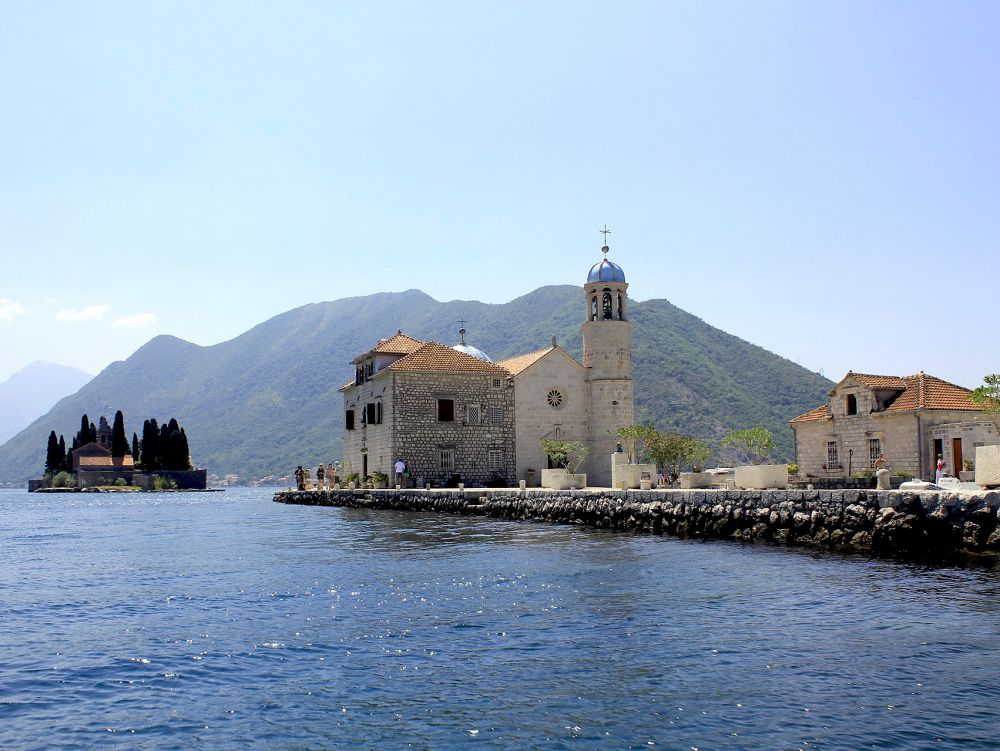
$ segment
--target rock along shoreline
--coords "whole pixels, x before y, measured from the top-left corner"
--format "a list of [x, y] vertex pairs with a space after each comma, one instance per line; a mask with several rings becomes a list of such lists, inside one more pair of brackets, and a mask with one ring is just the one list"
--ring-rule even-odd
[[470, 489], [460, 490], [338, 490], [278, 491], [273, 498], [276, 503], [439, 513], [579, 525], [585, 527], [692, 538], [756, 541], [910, 559], [946, 559], [956, 557], [1000, 558], [1000, 492], [966, 493], [857, 490], [566, 490]]

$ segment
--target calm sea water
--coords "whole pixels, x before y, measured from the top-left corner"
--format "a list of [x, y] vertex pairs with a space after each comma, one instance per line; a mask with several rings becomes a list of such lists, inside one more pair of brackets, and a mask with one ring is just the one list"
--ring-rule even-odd
[[103, 748], [142, 749], [512, 748], [825, 749], [996, 749], [1000, 743], [1000, 570], [923, 567], [730, 543], [701, 543], [553, 526], [438, 516], [289, 506], [272, 503], [270, 490], [206, 494], [42, 495], [0, 490], [0, 749]]

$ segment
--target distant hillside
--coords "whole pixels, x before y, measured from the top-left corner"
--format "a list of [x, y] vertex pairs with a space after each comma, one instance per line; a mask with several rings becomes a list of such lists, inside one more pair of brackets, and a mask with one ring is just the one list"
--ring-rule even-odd
[[36, 361], [22, 369], [0, 384], [0, 444], [14, 436], [52, 408], [59, 399], [75, 392], [93, 377], [79, 369], [42, 361]]
[[[175, 417], [185, 426], [195, 462], [219, 474], [235, 472], [243, 477], [286, 474], [297, 464], [311, 465], [340, 458], [343, 402], [338, 387], [354, 376], [350, 359], [398, 329], [420, 338], [455, 344], [459, 319], [467, 321], [468, 341], [497, 359], [547, 345], [552, 335], [577, 358], [581, 353], [581, 320], [586, 309], [578, 286], [544, 287], [501, 306], [469, 301], [438, 302], [420, 291], [385, 293], [304, 306], [274, 317], [230, 341], [204, 348], [169, 336], [156, 337], [123, 362], [115, 362], [74, 395], [65, 399], [13, 440], [0, 447], [0, 481], [21, 481], [38, 474], [44, 461], [45, 439], [51, 429], [68, 437], [78, 428], [80, 414], [113, 416], [116, 409], [124, 410], [128, 435], [140, 431], [143, 419]], [[712, 327], [661, 299], [632, 304], [636, 419], [653, 421], [658, 427], [691, 433], [714, 443], [730, 429], [748, 427], [760, 420], [774, 432], [780, 456], [791, 457], [793, 439], [785, 421], [821, 402], [833, 383], [791, 362]]]

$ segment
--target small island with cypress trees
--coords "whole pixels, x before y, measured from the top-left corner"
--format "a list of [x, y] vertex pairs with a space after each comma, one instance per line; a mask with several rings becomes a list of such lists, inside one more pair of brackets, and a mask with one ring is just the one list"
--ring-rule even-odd
[[160, 425], [156, 419], [144, 420], [141, 439], [134, 432], [130, 444], [126, 436], [123, 412], [117, 410], [112, 427], [103, 415], [96, 426], [85, 413], [81, 418], [80, 426], [69, 448], [63, 435], [57, 436], [54, 430], [49, 434], [43, 478], [29, 481], [29, 491], [63, 492], [72, 491], [118, 491], [207, 490], [207, 470], [195, 468], [190, 457], [187, 434], [174, 417]]

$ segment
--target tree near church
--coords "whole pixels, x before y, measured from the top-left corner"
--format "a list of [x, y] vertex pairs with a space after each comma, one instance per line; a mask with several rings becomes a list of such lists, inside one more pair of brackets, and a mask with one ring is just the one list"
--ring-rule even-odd
[[64, 457], [59, 447], [59, 442], [53, 429], [48, 438], [45, 465], [45, 473], [48, 475], [53, 475], [59, 471], [62, 465]]
[[113, 457], [124, 457], [126, 453], [129, 453], [129, 448], [124, 426], [124, 419], [122, 411], [118, 410], [116, 412], [112, 429], [111, 446], [111, 452]]
[[622, 447], [628, 458], [628, 464], [640, 464], [645, 462], [649, 455], [649, 450], [653, 439], [656, 434], [655, 428], [650, 424], [636, 424], [617, 428], [615, 432], [616, 437], [620, 440]]
[[554, 468], [568, 469], [571, 474], [575, 473], [583, 463], [589, 451], [589, 447], [578, 441], [563, 441], [555, 439], [542, 439], [541, 444], [543, 450]]
[[739, 460], [749, 464], [757, 465], [765, 463], [770, 457], [774, 449], [774, 442], [772, 432], [759, 423], [751, 429], [735, 430], [726, 435], [721, 443], [723, 447], [732, 449], [736, 454]]
[[159, 435], [160, 431], [156, 419], [149, 419], [144, 421], [141, 445], [141, 462], [143, 470], [147, 472], [154, 471], [161, 468], [160, 462]]

